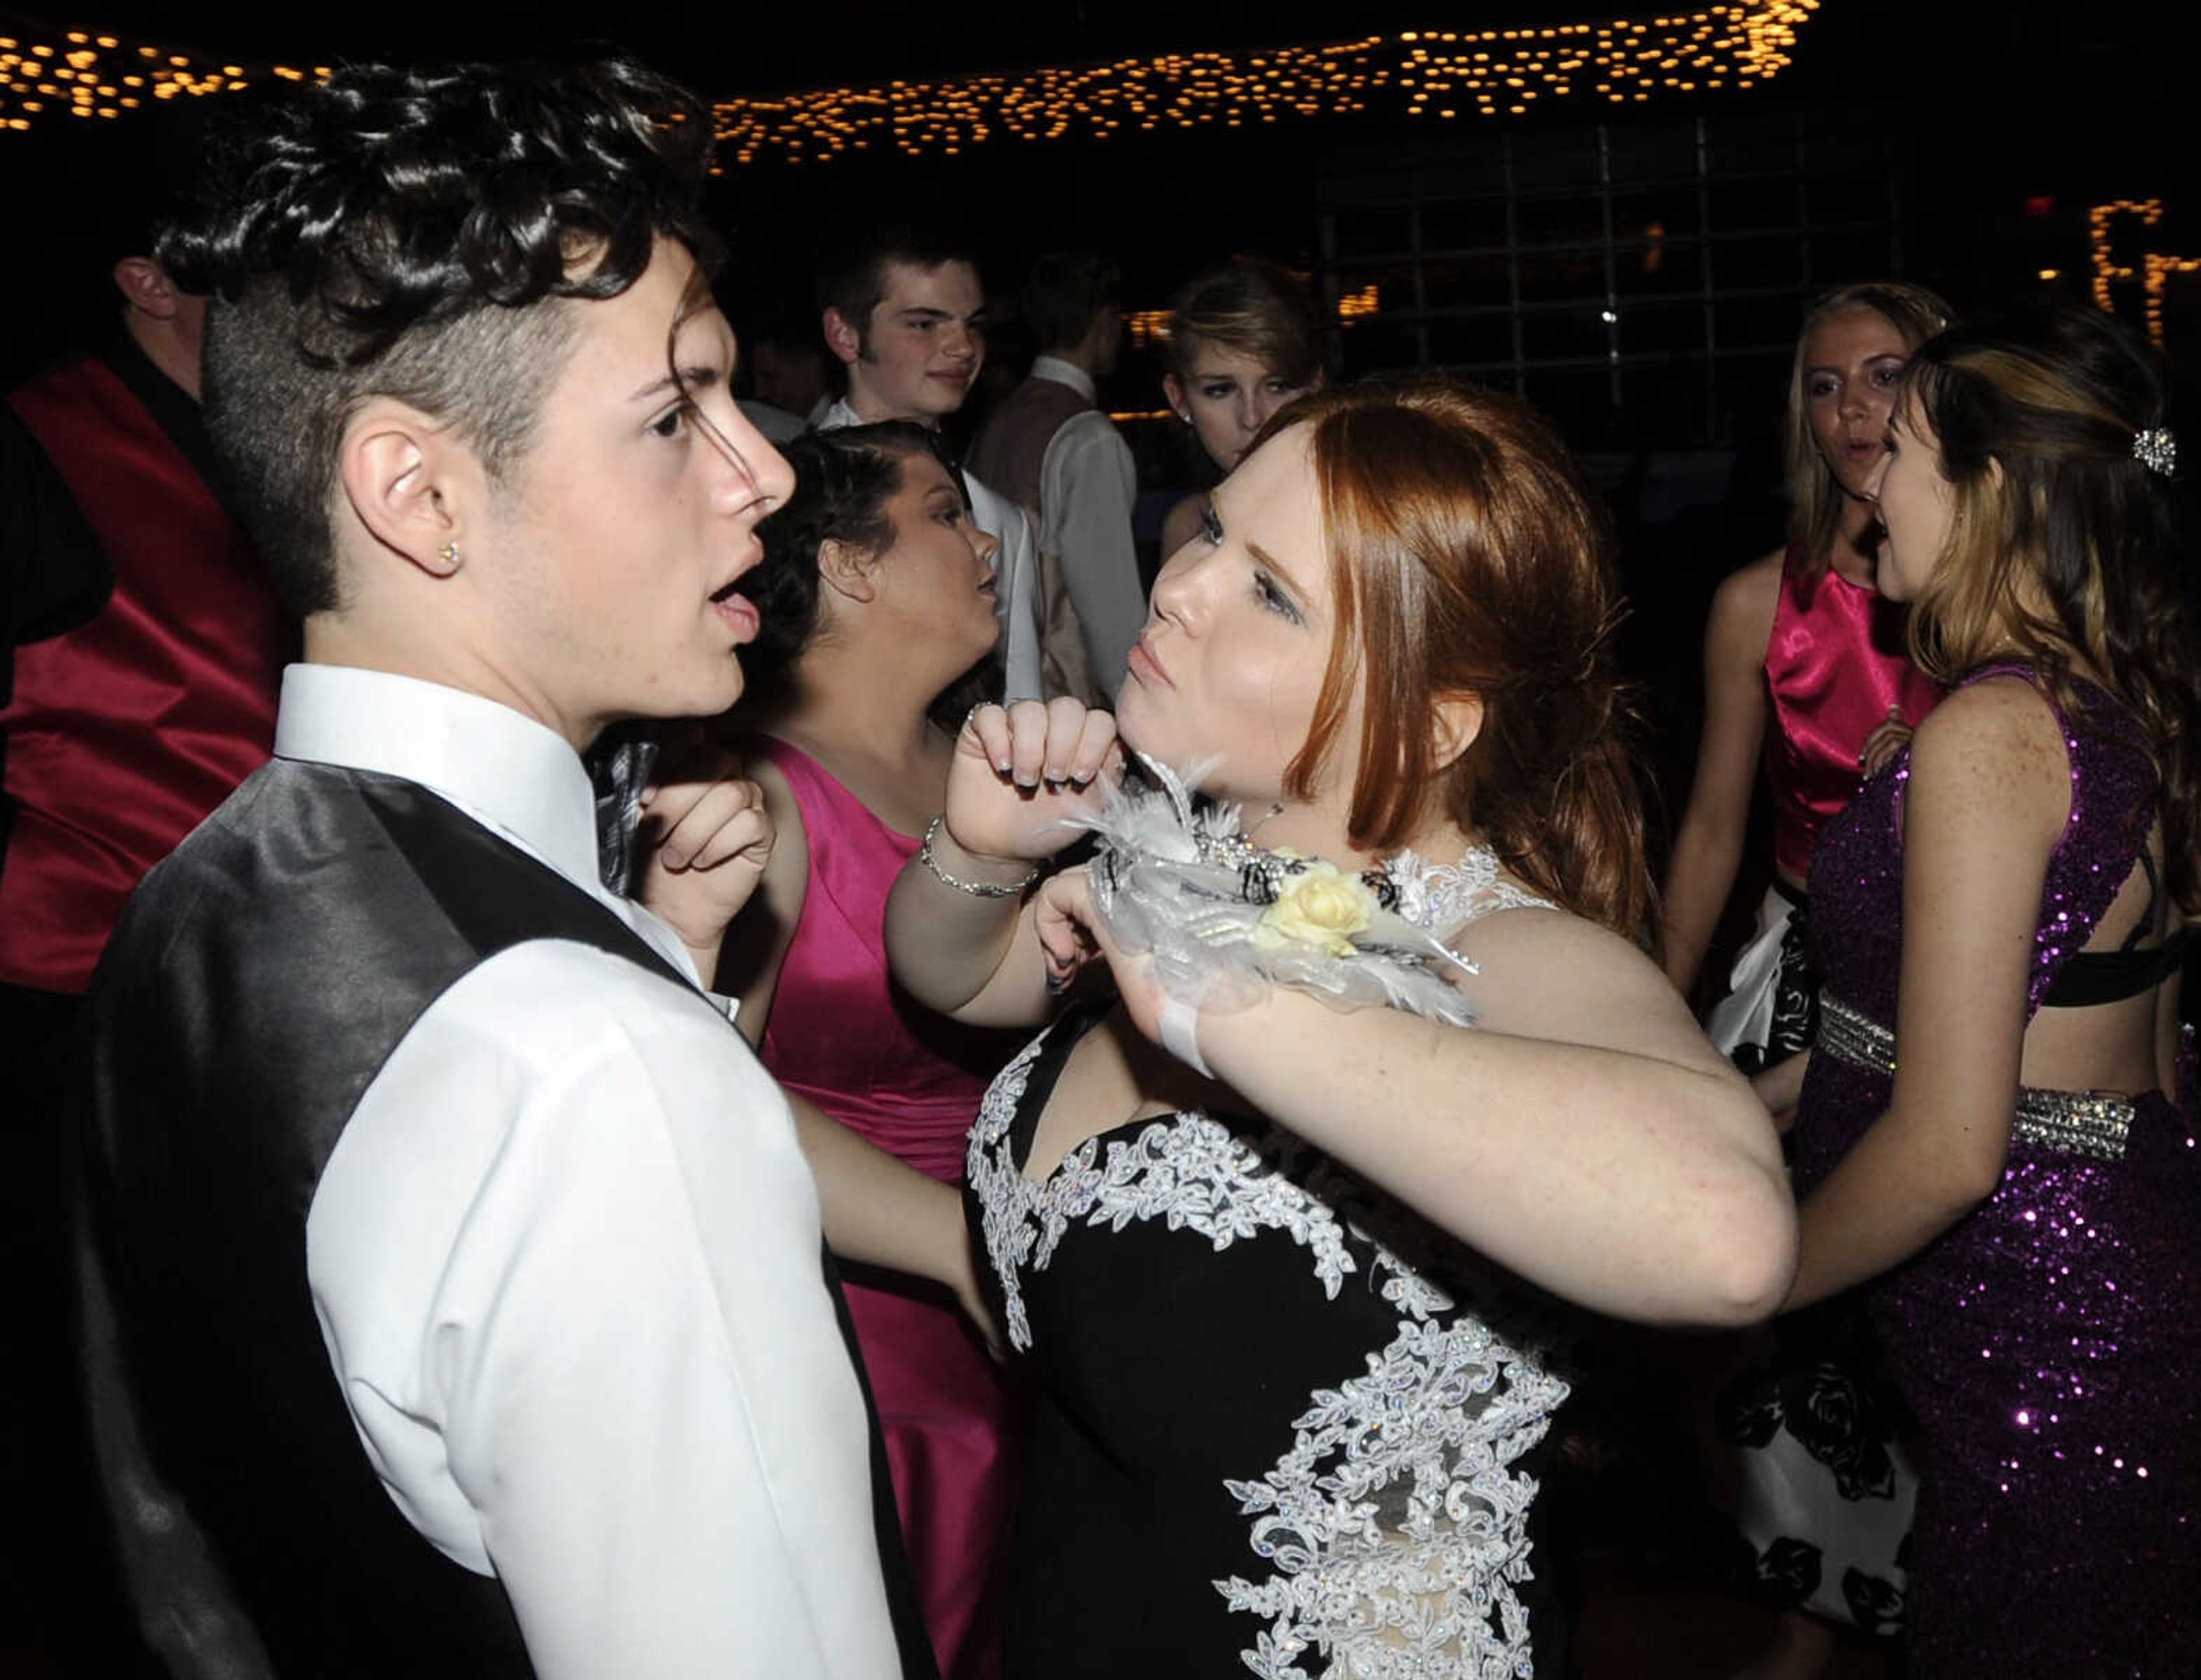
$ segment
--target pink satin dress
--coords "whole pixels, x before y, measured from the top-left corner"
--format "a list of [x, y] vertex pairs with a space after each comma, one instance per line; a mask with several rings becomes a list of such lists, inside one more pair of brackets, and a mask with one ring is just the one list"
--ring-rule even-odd
[[[889, 829], [813, 759], [785, 743], [759, 736], [750, 748], [787, 778], [807, 831], [810, 872], [801, 917], [782, 969], [760, 1049], [763, 1064], [792, 1092], [808, 1098], [831, 1118], [933, 1178], [961, 1186], [968, 1133], [988, 1082], [1018, 1046], [1013, 1036], [970, 1031], [920, 1008], [891, 985], [882, 930], [887, 894], [919, 841]], [[881, 1272], [844, 1267], [845, 1292], [877, 1405], [908, 1553], [943, 1680], [989, 1680], [999, 1670], [995, 1562], [1013, 1507], [1016, 1430], [1011, 1397], [995, 1366], [945, 1292]]]
[[1804, 881], [1819, 831], [1853, 798], [1863, 780], [1858, 755], [1893, 706], [1914, 728], [1937, 701], [1940, 690], [1907, 658], [1902, 606], [1844, 579], [1830, 567], [1813, 572], [1793, 543], [1784, 559], [1780, 595], [1764, 667], [1774, 720], [1766, 734], [1765, 766], [1773, 798], [1775, 861], [1783, 876]]

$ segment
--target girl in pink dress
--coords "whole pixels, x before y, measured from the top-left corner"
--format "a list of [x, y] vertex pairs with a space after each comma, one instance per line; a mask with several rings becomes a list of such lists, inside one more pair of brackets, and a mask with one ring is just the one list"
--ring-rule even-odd
[[[789, 446], [796, 493], [762, 528], [766, 558], [740, 584], [761, 608], [763, 635], [744, 657], [752, 696], [736, 718], [748, 727], [748, 771], [763, 790], [778, 835], [760, 891], [731, 934], [719, 984], [741, 999], [737, 1021], [789, 1093], [933, 1179], [960, 1185], [967, 1132], [988, 1082], [1016, 1045], [947, 1021], [901, 996], [888, 977], [881, 927], [886, 893], [942, 805], [954, 737], [928, 715], [976, 667], [983, 673], [996, 637], [990, 537], [971, 524], [960, 485], [922, 427], [889, 424], [811, 435]], [[973, 1680], [996, 1671], [991, 1567], [1012, 1495], [1009, 1396], [983, 1344], [943, 1289], [895, 1274], [850, 1266], [845, 1289], [883, 1424], [895, 1490], [925, 1618], [945, 1680]], [[821, 1174], [825, 1199], [861, 1191]]]
[[1948, 306], [1923, 288], [1884, 282], [1842, 287], [1821, 299], [1806, 319], [1796, 350], [1787, 408], [1791, 533], [1786, 546], [1734, 573], [1717, 592], [1705, 637], [1705, 718], [1689, 801], [1676, 833], [1663, 897], [1664, 965], [1679, 989], [1689, 994], [1739, 871], [1753, 786], [1762, 766], [1773, 801], [1774, 882], [1708, 1031], [1750, 1073], [1810, 1045], [1803, 892], [1818, 829], [1847, 804], [1866, 771], [1894, 753], [1939, 693], [1905, 651], [1900, 610], [1881, 602], [1873, 584], [1873, 510], [1864, 490], [1885, 455], [1893, 392], [1910, 351], [1948, 324]]

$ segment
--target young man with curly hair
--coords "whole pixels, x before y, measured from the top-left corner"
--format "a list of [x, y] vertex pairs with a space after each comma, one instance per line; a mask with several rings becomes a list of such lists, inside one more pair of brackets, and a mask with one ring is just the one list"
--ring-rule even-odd
[[178, 1672], [871, 1677], [930, 1671], [877, 1460], [877, 1434], [821, 1254], [821, 1212], [785, 1100], [700, 984], [771, 843], [742, 783], [660, 787], [640, 910], [599, 886], [591, 791], [578, 755], [613, 720], [716, 714], [737, 698], [755, 611], [732, 590], [791, 477], [732, 401], [735, 344], [707, 288], [710, 238], [697, 217], [709, 113], [638, 66], [614, 60], [573, 68], [349, 69], [308, 93], [246, 152], [239, 191], [162, 253], [187, 283], [210, 294], [206, 414], [250, 530], [305, 628], [305, 661], [285, 673], [273, 759], [146, 879], [94, 980], [85, 1269], [96, 1430], [140, 1622]]

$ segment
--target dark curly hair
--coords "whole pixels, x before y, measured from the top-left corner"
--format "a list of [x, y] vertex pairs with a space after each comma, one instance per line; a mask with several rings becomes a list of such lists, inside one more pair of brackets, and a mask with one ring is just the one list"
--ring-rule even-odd
[[746, 695], [754, 702], [776, 698], [784, 689], [789, 671], [819, 626], [819, 549], [831, 539], [870, 558], [889, 549], [896, 534], [886, 505], [903, 487], [906, 461], [925, 455], [941, 461], [960, 489], [962, 480], [946, 457], [936, 432], [917, 423], [897, 420], [811, 433], [792, 441], [782, 451], [795, 475], [795, 489], [787, 502], [758, 526], [765, 557], [737, 582], [737, 590], [757, 605], [762, 623], [757, 637], [742, 655]]
[[718, 250], [700, 214], [713, 131], [707, 110], [690, 93], [626, 58], [612, 57], [570, 66], [350, 67], [271, 111], [253, 133], [234, 137], [223, 174], [234, 184], [212, 209], [163, 236], [157, 255], [186, 289], [212, 295], [205, 370], [205, 418], [243, 515], [289, 607], [304, 615], [341, 604], [331, 520], [342, 432], [362, 402], [387, 396], [452, 426], [499, 479], [527, 451], [539, 406], [566, 364], [574, 331], [567, 301], [619, 295], [645, 272], [660, 235], [684, 243], [707, 272]]

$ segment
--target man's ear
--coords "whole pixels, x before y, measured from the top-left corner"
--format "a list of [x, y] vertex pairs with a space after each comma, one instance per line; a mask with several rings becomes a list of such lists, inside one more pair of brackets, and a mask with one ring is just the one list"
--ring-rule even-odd
[[828, 346], [837, 359], [844, 365], [853, 365], [860, 359], [862, 348], [861, 334], [858, 327], [836, 308], [829, 306], [823, 312], [822, 322], [824, 336]]
[[130, 307], [156, 320], [172, 320], [177, 314], [182, 294], [163, 267], [150, 256], [138, 255], [125, 257], [117, 261], [111, 273], [114, 282]]
[[1482, 731], [1485, 710], [1481, 696], [1469, 692], [1440, 696], [1432, 710], [1431, 731], [1432, 771], [1443, 772], [1470, 752]]
[[381, 546], [431, 576], [443, 578], [456, 573], [465, 563], [466, 526], [470, 510], [486, 507], [485, 482], [481, 466], [470, 449], [415, 409], [389, 399], [376, 399], [362, 408], [347, 427], [338, 455], [339, 477], [346, 499], [359, 520]]
[[821, 581], [836, 594], [851, 602], [869, 602], [877, 596], [877, 557], [866, 555], [836, 538], [827, 538], [819, 545], [818, 563]]

